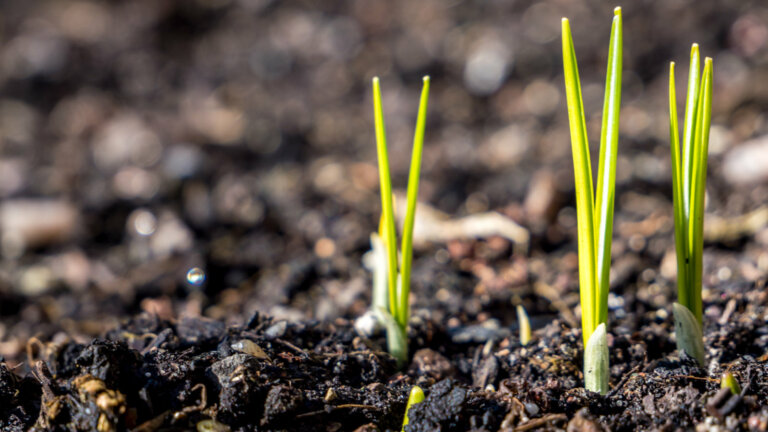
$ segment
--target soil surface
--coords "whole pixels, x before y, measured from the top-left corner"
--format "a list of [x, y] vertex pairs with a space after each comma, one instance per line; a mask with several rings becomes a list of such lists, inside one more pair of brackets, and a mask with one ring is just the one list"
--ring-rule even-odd
[[[560, 17], [569, 16], [578, 55], [590, 137], [597, 140], [612, 6], [582, 1], [471, 2], [359, 0], [325, 2], [252, 0], [139, 0], [135, 1], [9, 0], [0, 3], [0, 361], [0, 431], [400, 431], [410, 387], [421, 385], [427, 398], [409, 411], [408, 431], [768, 430], [768, 159], [768, 12], [761, 1], [633, 2], [624, 5], [624, 80], [609, 307], [610, 391], [605, 397], [585, 391], [583, 382], [573, 177], [560, 59]], [[677, 60], [678, 100], [682, 100], [690, 43], [715, 60], [715, 82], [706, 213], [703, 292], [706, 369], [676, 354], [671, 307], [676, 290], [667, 111], [668, 61]], [[367, 337], [358, 329], [371, 301], [371, 274], [363, 264], [380, 211], [369, 79], [381, 76], [395, 194], [404, 196], [421, 76], [428, 74], [433, 80], [416, 231], [408, 364], [398, 369], [380, 332]], [[533, 341], [520, 345], [515, 306], [523, 305], [532, 319]], [[720, 377], [730, 371], [743, 388], [739, 396], [720, 390]]]

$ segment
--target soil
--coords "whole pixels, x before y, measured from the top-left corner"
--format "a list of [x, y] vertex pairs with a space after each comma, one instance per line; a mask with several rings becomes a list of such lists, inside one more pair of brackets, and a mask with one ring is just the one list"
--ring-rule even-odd
[[[755, 161], [765, 160], [768, 125], [763, 119], [768, 100], [768, 17], [761, 2], [636, 2], [624, 5], [625, 32], [624, 91], [609, 308], [610, 392], [603, 397], [583, 389], [572, 166], [560, 67], [559, 17], [570, 16], [588, 113], [600, 112], [611, 8], [584, 2], [296, 1], [243, 0], [35, 1], [8, 0], [0, 8], [0, 320], [0, 431], [400, 431], [410, 387], [422, 386], [427, 399], [411, 408], [406, 431], [768, 430], [768, 209], [768, 179]], [[689, 47], [694, 40], [715, 62], [715, 97], [710, 151], [704, 261], [704, 328], [707, 368], [677, 354], [671, 312], [676, 290], [666, 102], [668, 60], [677, 59], [680, 90]], [[405, 187], [420, 78], [430, 73], [433, 84], [418, 210], [433, 229], [416, 230], [408, 363], [399, 370], [380, 332], [365, 338], [354, 326], [370, 305], [370, 274], [362, 262], [378, 222], [379, 202], [369, 79], [381, 74], [395, 187]], [[460, 231], [462, 221], [494, 211], [494, 223], [523, 226], [528, 244], [498, 226], [478, 235]], [[523, 305], [532, 319], [533, 341], [520, 345], [515, 306]], [[728, 370], [740, 381], [740, 395], [720, 390], [720, 377]], [[591, 138], [599, 136], [599, 115], [588, 123]], [[478, 70], [470, 65], [479, 58], [496, 62]]]

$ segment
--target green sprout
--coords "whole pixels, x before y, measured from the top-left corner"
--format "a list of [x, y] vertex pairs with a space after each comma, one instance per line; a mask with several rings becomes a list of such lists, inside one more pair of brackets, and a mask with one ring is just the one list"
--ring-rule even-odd
[[[409, 301], [411, 267], [413, 251], [412, 247], [419, 179], [424, 139], [430, 79], [425, 75], [423, 83], [414, 137], [407, 192], [407, 204], [400, 251], [401, 259], [399, 267], [394, 214], [394, 207], [382, 106], [380, 86], [378, 77], [373, 78], [373, 95], [375, 128], [382, 207], [382, 214], [379, 233], [385, 257], [381, 260], [373, 258], [385, 265], [386, 271], [374, 272], [374, 311], [386, 329], [388, 349], [401, 366], [406, 362], [408, 354], [407, 329], [409, 318]], [[383, 286], [387, 287], [387, 295], [383, 294]], [[376, 244], [372, 238], [375, 256]]]
[[683, 351], [698, 362], [701, 367], [705, 365], [705, 352], [703, 343], [702, 298], [702, 288], [703, 226], [708, 147], [711, 118], [713, 74], [713, 63], [711, 58], [707, 57], [701, 74], [699, 48], [697, 44], [692, 44], [685, 112], [682, 157], [680, 148], [676, 99], [675, 92], [674, 61], [670, 65], [669, 94], [670, 116], [670, 134], [675, 230], [675, 242], [677, 261], [678, 302], [673, 305], [678, 350]]
[[412, 406], [416, 404], [421, 403], [425, 398], [423, 390], [418, 386], [413, 386], [410, 392], [409, 397], [407, 403], [402, 426], [402, 431], [405, 432], [405, 427], [409, 421], [408, 414]]
[[571, 140], [574, 165], [577, 219], [580, 297], [584, 347], [584, 372], [585, 386], [588, 390], [604, 394], [608, 391], [608, 356], [606, 327], [614, 201], [622, 70], [622, 27], [621, 8], [617, 7], [613, 19], [610, 39], [600, 145], [599, 164], [596, 194], [593, 194], [593, 185], [589, 146], [576, 57], [568, 19], [562, 19], [562, 37], [564, 72]]
[[726, 372], [722, 375], [721, 382], [721, 388], [726, 388], [730, 389], [732, 394], [739, 395], [742, 391], [741, 387], [738, 382], [734, 376], [731, 372]]
[[521, 345], [525, 346], [530, 342], [531, 338], [531, 327], [529, 318], [527, 313], [525, 309], [522, 305], [517, 305], [516, 309], [519, 327], [519, 336]]

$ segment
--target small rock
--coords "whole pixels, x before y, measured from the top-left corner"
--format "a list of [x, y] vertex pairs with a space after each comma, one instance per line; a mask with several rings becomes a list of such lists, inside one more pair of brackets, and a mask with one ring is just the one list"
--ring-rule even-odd
[[53, 287], [54, 280], [51, 271], [47, 266], [39, 265], [34, 265], [27, 268], [22, 272], [18, 282], [15, 287], [19, 294], [30, 296], [40, 295], [46, 292]]
[[439, 382], [430, 388], [429, 394], [423, 402], [412, 406], [409, 410], [408, 415], [409, 419], [408, 430], [449, 430], [465, 407], [465, 403], [468, 397], [468, 391], [452, 380], [447, 379]]
[[723, 163], [723, 173], [726, 180], [731, 184], [740, 185], [755, 183], [768, 180], [768, 172], [765, 168], [768, 164], [768, 135], [764, 135], [755, 139], [748, 141], [726, 153]]
[[176, 332], [180, 339], [188, 343], [199, 343], [208, 340], [216, 340], [224, 333], [226, 328], [225, 324], [219, 321], [203, 318], [183, 317], [176, 328]]
[[376, 317], [374, 311], [367, 311], [361, 316], [355, 320], [354, 325], [355, 330], [362, 336], [369, 338], [381, 330], [382, 327]]
[[537, 416], [540, 410], [538, 406], [538, 405], [535, 404], [530, 402], [525, 402], [524, 405], [525, 409], [529, 416], [533, 417]]
[[190, 249], [193, 243], [193, 235], [190, 229], [175, 215], [171, 213], [166, 213], [159, 218], [156, 230], [150, 239], [151, 250], [159, 257], [165, 257], [177, 252], [184, 252]]
[[44, 246], [62, 242], [71, 238], [74, 234], [76, 226], [81, 218], [79, 213], [72, 204], [64, 201], [41, 199], [20, 199], [5, 201], [0, 208], [0, 233], [2, 233], [2, 248], [5, 255], [18, 256], [28, 248]]
[[505, 328], [499, 328], [498, 323], [494, 320], [489, 320], [479, 325], [473, 325], [460, 327], [453, 329], [449, 329], [453, 343], [484, 343], [490, 340], [501, 340], [511, 335], [509, 329]]
[[282, 337], [285, 333], [287, 329], [287, 321], [279, 321], [271, 326], [265, 330], [264, 335], [269, 339], [274, 339]]
[[257, 370], [258, 366], [257, 360], [251, 356], [246, 354], [238, 353], [227, 357], [212, 364], [209, 369], [212, 374], [217, 378], [218, 382], [223, 389], [237, 384], [242, 379], [234, 372], [241, 366], [245, 368], [245, 370]]
[[304, 397], [300, 390], [294, 389], [286, 386], [276, 385], [271, 388], [268, 393], [264, 405], [264, 414], [260, 423], [265, 426], [272, 422], [292, 416], [304, 406]]
[[95, 163], [98, 167], [106, 172], [111, 171], [118, 167], [128, 165], [137, 165], [141, 167], [148, 167], [153, 165], [161, 158], [163, 149], [161, 141], [155, 132], [138, 116], [132, 113], [124, 113], [118, 115], [104, 124], [96, 133], [91, 145]]
[[328, 388], [328, 389], [323, 399], [325, 403], [329, 403], [337, 399], [338, 397], [337, 393], [335, 392], [333, 388]]
[[438, 352], [428, 348], [423, 348], [414, 353], [411, 369], [415, 375], [426, 375], [438, 380], [453, 376], [455, 372], [453, 366], [449, 360]]

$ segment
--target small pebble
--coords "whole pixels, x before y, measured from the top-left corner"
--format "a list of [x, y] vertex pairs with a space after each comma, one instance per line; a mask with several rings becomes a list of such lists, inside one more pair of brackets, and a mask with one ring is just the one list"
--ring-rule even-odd
[[338, 398], [338, 396], [336, 392], [335, 392], [333, 388], [329, 388], [326, 393], [323, 399], [325, 403], [329, 403]]
[[525, 409], [529, 416], [533, 417], [537, 416], [539, 412], [539, 408], [536, 404], [528, 402], [525, 402], [524, 405]]
[[264, 334], [267, 338], [272, 339], [280, 338], [285, 334], [287, 327], [287, 321], [280, 321], [275, 324], [271, 326], [266, 330]]

